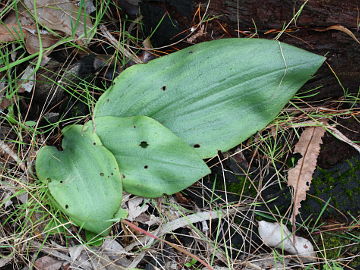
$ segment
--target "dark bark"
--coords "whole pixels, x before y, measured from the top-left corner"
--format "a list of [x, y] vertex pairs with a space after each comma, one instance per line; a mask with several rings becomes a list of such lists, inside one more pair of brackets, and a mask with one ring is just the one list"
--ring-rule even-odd
[[[305, 90], [321, 86], [319, 93], [315, 99], [318, 100], [329, 97], [341, 97], [345, 90], [355, 94], [359, 93], [360, 81], [360, 44], [343, 32], [334, 30], [317, 31], [333, 25], [341, 25], [349, 29], [360, 40], [360, 0], [339, 1], [335, 0], [310, 0], [304, 7], [298, 18], [292, 21], [288, 28], [290, 31], [282, 34], [279, 40], [327, 57], [327, 62], [335, 72], [336, 76], [326, 64], [322, 67], [315, 78], [305, 86]], [[292, 19], [304, 1], [284, 0], [211, 0], [210, 14], [220, 16], [220, 21], [226, 25], [230, 33], [235, 36], [245, 37], [243, 30], [251, 34], [256, 33], [258, 37], [272, 39], [279, 33], [266, 33], [270, 30], [282, 30]], [[337, 76], [341, 83], [337, 80]]]

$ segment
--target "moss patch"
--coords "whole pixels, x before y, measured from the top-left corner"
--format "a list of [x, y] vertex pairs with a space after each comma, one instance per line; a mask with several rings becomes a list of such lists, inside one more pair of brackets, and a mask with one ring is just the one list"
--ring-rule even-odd
[[250, 179], [244, 176], [234, 175], [235, 176], [235, 180], [224, 183], [223, 181], [216, 181], [216, 186], [215, 184], [216, 189], [223, 190], [225, 190], [225, 186], [226, 184], [226, 191], [241, 196], [245, 196], [254, 197], [257, 195], [257, 191], [253, 184], [252, 184]]
[[306, 212], [310, 211], [314, 213], [319, 213], [324, 206], [325, 202], [329, 201], [329, 205], [334, 207], [327, 207], [327, 208], [324, 214], [327, 216], [338, 215], [341, 213], [356, 216], [360, 213], [360, 207], [359, 203], [360, 199], [360, 157], [355, 157], [339, 164], [328, 170], [318, 168], [314, 175], [309, 193], [308, 199], [302, 204], [302, 212], [306, 211]]
[[[348, 257], [360, 254], [360, 246], [359, 242], [360, 236], [360, 230], [354, 230], [349, 233], [344, 232], [332, 233], [323, 233], [322, 236], [318, 235], [315, 238], [316, 241], [320, 249], [323, 250], [319, 255], [324, 258], [328, 260], [337, 260], [337, 259], [345, 256]], [[356, 257], [349, 265], [349, 266], [354, 268], [360, 266], [360, 257]]]

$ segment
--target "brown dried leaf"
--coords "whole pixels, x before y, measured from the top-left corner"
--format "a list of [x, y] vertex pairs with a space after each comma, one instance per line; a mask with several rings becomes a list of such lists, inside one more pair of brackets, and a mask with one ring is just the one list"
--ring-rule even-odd
[[298, 142], [295, 146], [294, 153], [300, 153], [302, 157], [294, 168], [290, 169], [288, 173], [288, 185], [294, 187], [293, 209], [292, 216], [291, 220], [293, 225], [295, 224], [295, 219], [299, 212], [301, 206], [301, 202], [306, 199], [306, 192], [309, 190], [313, 174], [316, 168], [317, 160], [320, 150], [320, 146], [322, 142], [322, 137], [326, 131], [321, 127], [307, 127], [302, 133]]
[[[31, 54], [38, 52], [40, 48], [40, 44], [39, 37], [37, 33], [37, 29], [35, 23], [27, 13], [21, 4], [18, 8], [21, 15], [19, 20], [14, 12], [10, 13], [5, 20], [4, 25], [0, 25], [0, 43], [4, 42], [8, 42], [16, 40], [20, 40], [25, 39], [25, 44], [26, 50]], [[46, 31], [41, 31], [40, 35], [42, 48], [47, 48], [55, 44], [59, 39]], [[50, 54], [50, 51], [46, 53]]]
[[[39, 39], [37, 34], [32, 32], [26, 32], [26, 39], [25, 46], [27, 50], [30, 54], [34, 54], [40, 50], [40, 44]], [[42, 48], [48, 48], [55, 44], [55, 43], [60, 39], [48, 33], [43, 33], [39, 36], [41, 37], [41, 42]], [[50, 53], [49, 51], [48, 54]]]
[[[31, 54], [38, 52], [40, 47], [40, 44], [38, 36], [36, 32], [36, 27], [31, 25], [24, 25], [20, 28], [18, 24], [5, 24], [0, 26], [0, 43], [8, 42], [25, 39], [25, 46], [28, 52]], [[44, 31], [40, 36], [41, 38], [42, 48], [47, 48], [55, 44], [59, 40], [60, 39]]]
[[[92, 25], [91, 21], [89, 17], [85, 12], [85, 8], [81, 8], [77, 6], [72, 2], [68, 0], [40, 0], [36, 1], [28, 0], [23, 0], [24, 4], [30, 13], [34, 16], [36, 16], [40, 24], [52, 30], [61, 32], [69, 36], [75, 35], [76, 39], [80, 39], [86, 36], [85, 34], [90, 32]], [[36, 2], [36, 7], [33, 6]], [[34, 13], [36, 9], [36, 15]]]
[[[25, 46], [30, 55], [39, 51], [40, 45], [39, 37], [37, 32], [38, 30], [33, 19], [21, 3], [17, 8], [19, 16], [14, 11], [10, 12], [4, 21], [4, 25], [0, 26], [0, 42], [6, 42], [16, 40], [25, 39]], [[58, 38], [44, 30], [42, 30], [40, 34], [41, 40], [42, 48], [47, 48], [51, 46], [59, 40], [59, 36]], [[6, 30], [11, 31], [6, 34]], [[46, 53], [49, 54], [50, 50]]]
[[58, 270], [62, 268], [63, 262], [61, 261], [59, 261], [49, 256], [44, 256], [36, 260], [34, 264], [36, 269], [39, 270]]
[[324, 29], [316, 29], [314, 30], [322, 32], [324, 31], [335, 30], [340, 31], [348, 35], [349, 36], [359, 44], [360, 44], [360, 42], [352, 32], [347, 28], [341, 25], [332, 25], [334, 26], [330, 26]]
[[3, 109], [4, 110], [9, 107], [12, 103], [11, 100], [4, 97], [1, 97], [0, 95], [0, 113]]
[[5, 25], [0, 25], [0, 43], [13, 41], [17, 40], [21, 40], [24, 36], [24, 34], [21, 30], [17, 24], [3, 24]]

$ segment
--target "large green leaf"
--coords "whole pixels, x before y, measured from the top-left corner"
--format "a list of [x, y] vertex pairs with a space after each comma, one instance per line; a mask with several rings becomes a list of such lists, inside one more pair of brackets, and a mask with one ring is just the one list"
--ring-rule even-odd
[[115, 157], [102, 145], [100, 140], [96, 134], [90, 129], [77, 125], [72, 125], [63, 129], [64, 138], [62, 144], [63, 151], [59, 151], [54, 147], [45, 146], [38, 153], [36, 161], [36, 168], [37, 174], [40, 180], [48, 184], [50, 192], [58, 207], [65, 213], [78, 225], [92, 232], [106, 234], [113, 218], [119, 210], [122, 198], [122, 184], [121, 177]]
[[123, 72], [116, 80], [112, 88], [102, 95], [95, 108], [95, 117], [106, 116], [125, 116], [146, 115], [157, 120], [196, 149], [202, 158], [214, 156], [218, 150], [225, 151], [240, 143], [272, 121], [295, 93], [316, 71], [323, 62], [325, 58], [277, 41], [258, 39], [223, 39], [198, 44], [152, 61], [146, 64], [132, 66]]
[[124, 190], [130, 193], [146, 197], [158, 197], [164, 194], [172, 194], [180, 191], [191, 185], [202, 177], [210, 173], [209, 169], [193, 148], [158, 122], [146, 116], [137, 116], [124, 118], [116, 117], [99, 117], [95, 119], [95, 126], [92, 121], [85, 124], [89, 127], [93, 126], [105, 147], [113, 153], [118, 163], [120, 170], [123, 175], [123, 184]]

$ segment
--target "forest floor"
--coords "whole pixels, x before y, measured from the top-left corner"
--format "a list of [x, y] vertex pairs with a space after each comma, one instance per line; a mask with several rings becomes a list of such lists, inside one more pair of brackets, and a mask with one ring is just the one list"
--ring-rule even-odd
[[[10, 1], [2, 0], [0, 8], [1, 20], [0, 31], [0, 269], [38, 269], [42, 270], [75, 269], [225, 269], [360, 269], [360, 75], [359, 8], [350, 11], [333, 1], [327, 1], [323, 6], [305, 1], [295, 4], [291, 1], [269, 0], [261, 7], [254, 7], [258, 1], [247, 0], [240, 6], [234, 1], [145, 1], [141, 4], [137, 0], [72, 1], [36, 0], [37, 8], [33, 8], [30, 0]], [[57, 210], [49, 199], [47, 186], [37, 178], [34, 166], [38, 150], [45, 145], [59, 146], [62, 138], [61, 129], [69, 124], [84, 123], [92, 119], [95, 102], [123, 70], [201, 42], [230, 37], [276, 39], [327, 57], [326, 61], [314, 78], [304, 85], [290, 102], [268, 126], [232, 150], [207, 160], [212, 173], [180, 193], [155, 199], [124, 195], [123, 205], [131, 214], [130, 221], [138, 227], [134, 228], [120, 221], [113, 225], [109, 236], [104, 237], [91, 235], [73, 224], [69, 218]], [[288, 187], [288, 173], [303, 157], [294, 150], [304, 131], [314, 126], [319, 121], [326, 121], [326, 127], [312, 177], [312, 183], [296, 219], [296, 235], [310, 240], [317, 255], [309, 261], [283, 250], [265, 245], [258, 233], [259, 221], [276, 222], [291, 228], [292, 189]], [[340, 12], [330, 14], [328, 8], [332, 6]], [[74, 27], [71, 17], [77, 18], [78, 28]], [[347, 25], [347, 21], [354, 21], [354, 25]], [[177, 245], [168, 245], [165, 240]]]

